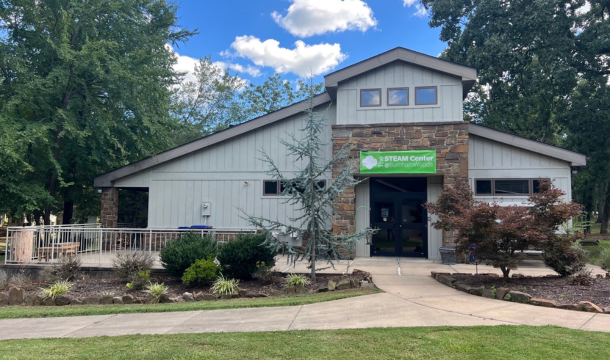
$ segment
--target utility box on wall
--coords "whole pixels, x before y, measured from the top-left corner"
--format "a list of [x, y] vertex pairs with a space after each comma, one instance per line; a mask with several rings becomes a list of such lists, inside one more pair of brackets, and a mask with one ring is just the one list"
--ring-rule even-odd
[[209, 202], [203, 202], [202, 205], [202, 215], [203, 217], [207, 217], [211, 216], [211, 203]]

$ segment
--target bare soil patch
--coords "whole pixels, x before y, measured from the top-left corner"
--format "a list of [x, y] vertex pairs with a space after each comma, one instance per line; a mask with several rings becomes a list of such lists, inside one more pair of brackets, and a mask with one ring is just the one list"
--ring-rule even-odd
[[452, 276], [464, 284], [475, 287], [483, 287], [486, 289], [505, 287], [511, 290], [524, 292], [530, 294], [532, 297], [550, 300], [554, 300], [559, 304], [577, 304], [581, 301], [589, 301], [603, 308], [610, 306], [610, 279], [606, 278], [602, 279], [594, 279], [592, 285], [587, 286], [579, 285], [575, 285], [571, 277], [562, 278], [556, 277], [539, 277], [511, 278], [507, 281], [503, 278], [486, 275], [452, 274]]

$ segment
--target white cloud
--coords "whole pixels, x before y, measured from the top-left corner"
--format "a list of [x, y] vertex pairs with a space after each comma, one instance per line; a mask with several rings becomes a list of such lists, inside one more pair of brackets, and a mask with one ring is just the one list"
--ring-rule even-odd
[[[174, 70], [184, 74], [182, 81], [183, 83], [196, 81], [196, 78], [194, 74], [195, 66], [199, 64], [199, 59], [193, 58], [185, 55], [181, 55], [175, 51], [171, 45], [166, 44], [166, 48], [176, 55], [177, 61], [174, 66]], [[257, 77], [261, 75], [261, 72], [259, 68], [249, 65], [245, 66], [238, 64], [229, 63], [221, 61], [217, 61], [212, 64], [222, 71], [229, 69], [241, 73], [246, 73], [253, 77]], [[243, 79], [244, 83], [247, 81]]]
[[303, 77], [312, 71], [315, 75], [324, 73], [334, 68], [341, 62], [347, 58], [347, 55], [341, 52], [340, 44], [325, 44], [307, 45], [303, 41], [299, 40], [295, 42], [295, 48], [291, 49], [280, 47], [278, 41], [273, 39], [268, 39], [263, 42], [259, 39], [253, 36], [237, 36], [231, 46], [239, 56], [247, 58], [253, 61], [255, 65], [272, 67], [276, 72], [281, 73], [291, 72]]
[[342, 32], [348, 30], [359, 30], [364, 32], [368, 29], [377, 25], [377, 20], [374, 18], [372, 9], [363, 1], [359, 0], [291, 0], [292, 3], [284, 16], [277, 12], [272, 12], [272, 17], [278, 25], [287, 30], [293, 35], [304, 38], [329, 32]]
[[424, 17], [428, 15], [427, 11], [423, 5], [419, 0], [403, 0], [403, 5], [404, 7], [408, 7], [415, 6], [416, 11], [412, 14], [417, 17]]

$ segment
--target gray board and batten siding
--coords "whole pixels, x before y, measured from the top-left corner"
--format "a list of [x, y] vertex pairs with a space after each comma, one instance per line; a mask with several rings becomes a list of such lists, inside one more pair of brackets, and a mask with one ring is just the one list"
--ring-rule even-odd
[[[339, 84], [337, 91], [337, 124], [365, 124], [388, 123], [436, 122], [454, 122], [463, 120], [462, 99], [462, 83], [460, 78], [398, 61], [396, 61], [366, 73], [358, 77], [347, 80]], [[416, 105], [415, 98], [416, 87], [429, 87], [432, 86], [437, 87], [437, 104]], [[387, 106], [388, 88], [403, 88], [408, 87], [409, 105], [399, 106]], [[381, 105], [377, 107], [360, 107], [360, 91], [366, 89], [380, 89], [381, 97]]]
[[[260, 150], [264, 149], [283, 173], [297, 171], [305, 164], [288, 155], [286, 147], [280, 143], [280, 139], [288, 140], [287, 134], [292, 134], [298, 139], [302, 137], [304, 113], [299, 114], [226, 140], [221, 143], [193, 152], [128, 177], [115, 180], [114, 186], [121, 188], [149, 188], [148, 227], [174, 228], [206, 223], [221, 228], [250, 228], [247, 222], [241, 218], [240, 208], [248, 213], [284, 222], [297, 215], [290, 204], [285, 204], [286, 197], [276, 196], [263, 196], [263, 180], [273, 179], [265, 172], [270, 168], [262, 160]], [[327, 143], [324, 153], [329, 160], [332, 153], [330, 125], [335, 122], [335, 106], [331, 105], [328, 112], [328, 131], [324, 132], [323, 142]], [[203, 202], [211, 202], [211, 216], [207, 219], [203, 218], [201, 206]], [[328, 105], [315, 108], [318, 112], [323, 111]], [[330, 171], [324, 179], [331, 179]]]

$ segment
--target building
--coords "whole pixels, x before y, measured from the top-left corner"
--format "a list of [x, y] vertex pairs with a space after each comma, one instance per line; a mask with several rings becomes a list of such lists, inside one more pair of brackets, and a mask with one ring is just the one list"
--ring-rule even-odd
[[[583, 155], [463, 121], [463, 102], [477, 78], [475, 69], [402, 48], [396, 48], [325, 76], [326, 92], [314, 98], [318, 110], [328, 109], [327, 153], [329, 157], [347, 141], [356, 145], [355, 154], [360, 153], [362, 183], [349, 190], [338, 200], [333, 222], [333, 231], [346, 233], [371, 226], [382, 229], [374, 236], [374, 245], [358, 244], [356, 256], [416, 256], [439, 259], [439, 247], [451, 244], [452, 237], [432, 228], [435, 218], [427, 214], [421, 203], [436, 200], [443, 186], [449, 186], [459, 179], [468, 179], [478, 199], [489, 201], [496, 199], [506, 204], [520, 204], [536, 189], [539, 178], [550, 178], [571, 199], [571, 173], [587, 163]], [[298, 136], [308, 102], [299, 102], [285, 108], [102, 175], [95, 179], [95, 186], [102, 189], [102, 225], [116, 228], [119, 188], [145, 189], [149, 191], [148, 226], [152, 228], [174, 228], [205, 223], [220, 228], [249, 228], [239, 211], [285, 221], [295, 213], [280, 195], [280, 185], [266, 174], [267, 166], [259, 159], [261, 147], [274, 159], [283, 172], [295, 171], [301, 165], [289, 157], [279, 141], [289, 132]], [[332, 174], [328, 173], [324, 181], [332, 181]]]

